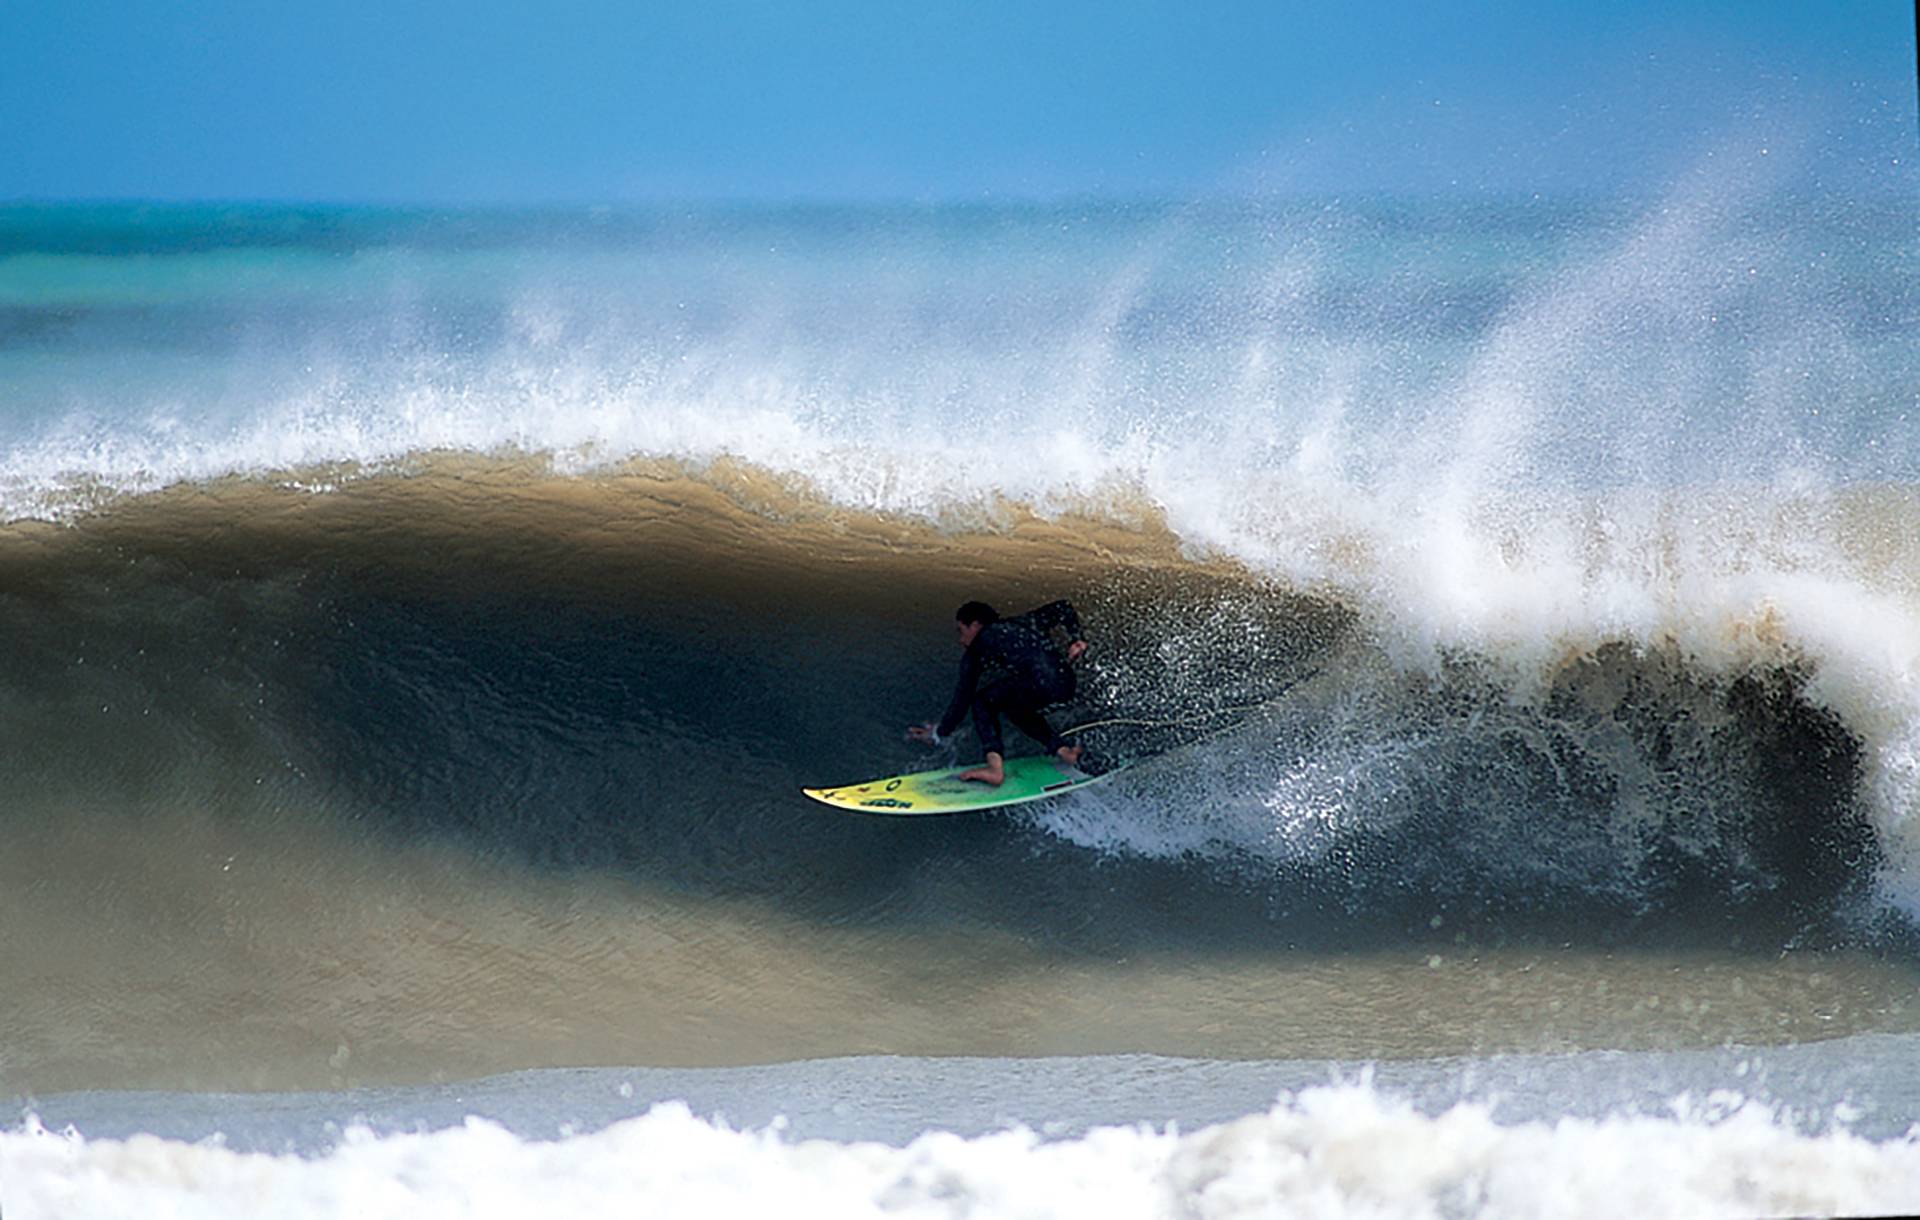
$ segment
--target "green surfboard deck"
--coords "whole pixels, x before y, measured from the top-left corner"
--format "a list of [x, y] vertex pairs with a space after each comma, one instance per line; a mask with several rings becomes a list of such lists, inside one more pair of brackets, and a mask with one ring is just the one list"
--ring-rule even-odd
[[1029, 756], [1006, 760], [1004, 782], [997, 787], [974, 781], [963, 781], [957, 777], [970, 766], [881, 778], [839, 787], [802, 789], [807, 796], [835, 807], [861, 813], [888, 816], [919, 816], [953, 814], [1014, 805], [1056, 796], [1108, 778], [1119, 769], [1091, 776], [1051, 756]]

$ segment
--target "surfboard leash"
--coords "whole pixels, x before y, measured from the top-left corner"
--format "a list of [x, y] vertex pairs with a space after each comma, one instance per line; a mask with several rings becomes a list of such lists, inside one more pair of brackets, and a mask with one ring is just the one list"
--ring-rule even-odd
[[1256, 703], [1219, 708], [1192, 716], [1166, 720], [1152, 720], [1128, 717], [1109, 718], [1080, 724], [1060, 731], [1060, 737], [1068, 737], [1097, 728], [1119, 726], [1154, 728], [1178, 727], [1205, 722], [1224, 716], [1257, 711], [1272, 705], [1300, 684], [1317, 676], [1323, 670], [1316, 668], [1290, 680], [1269, 696]]

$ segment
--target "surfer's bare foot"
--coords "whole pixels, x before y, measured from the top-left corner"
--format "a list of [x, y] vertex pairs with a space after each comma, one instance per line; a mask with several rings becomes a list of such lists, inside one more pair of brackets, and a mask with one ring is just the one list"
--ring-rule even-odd
[[972, 781], [984, 783], [993, 786], [998, 786], [1004, 782], [1004, 766], [1002, 757], [995, 753], [988, 753], [986, 766], [961, 773], [958, 778], [964, 781]]
[[1070, 766], [1077, 766], [1084, 749], [1083, 745], [1061, 746], [1056, 752], [1057, 756], [1064, 762]]

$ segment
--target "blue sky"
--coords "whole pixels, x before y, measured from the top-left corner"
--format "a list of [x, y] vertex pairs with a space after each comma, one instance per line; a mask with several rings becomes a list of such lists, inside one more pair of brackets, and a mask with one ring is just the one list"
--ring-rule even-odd
[[1779, 149], [1807, 176], [1833, 189], [1912, 188], [1915, 153], [1913, 10], [1906, 0], [1822, 0], [1253, 3], [912, 2], [667, 3], [344, 0], [294, 5], [238, 0], [5, 0], [0, 3], [0, 198], [191, 198], [514, 203], [675, 199], [970, 199], [1075, 195], [1193, 195], [1224, 191], [1466, 193], [1632, 191], [1660, 184], [1712, 150]]

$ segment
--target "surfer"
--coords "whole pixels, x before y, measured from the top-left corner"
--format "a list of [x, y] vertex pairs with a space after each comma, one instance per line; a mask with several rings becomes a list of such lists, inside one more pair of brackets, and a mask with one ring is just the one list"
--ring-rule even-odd
[[937, 743], [955, 731], [971, 707], [976, 733], [985, 752], [985, 766], [961, 773], [960, 778], [997, 786], [1004, 781], [1004, 751], [999, 725], [1000, 714], [1071, 766], [1078, 764], [1082, 749], [1054, 733], [1040, 709], [1073, 698], [1077, 683], [1071, 666], [1088, 650], [1075, 609], [1064, 599], [1011, 618], [1001, 618], [991, 605], [969, 600], [955, 612], [957, 635], [964, 654], [955, 694], [941, 721], [909, 727], [913, 739]]

